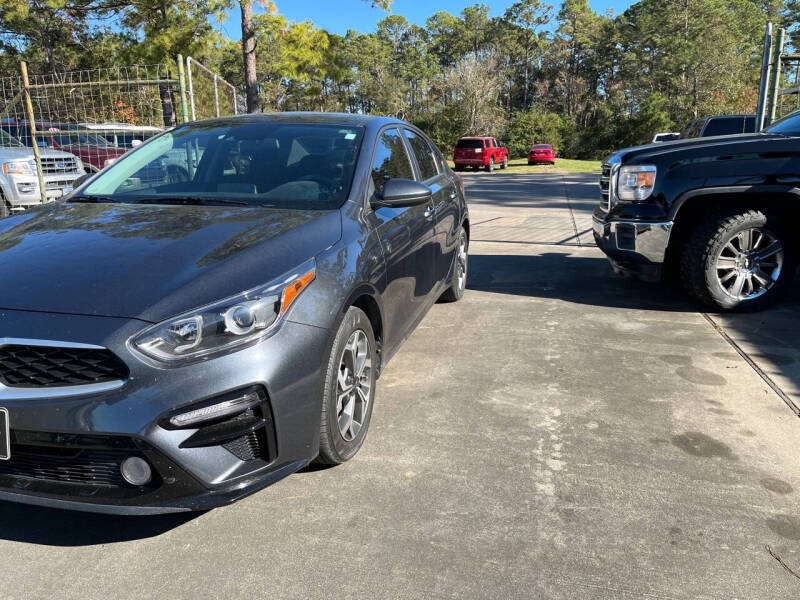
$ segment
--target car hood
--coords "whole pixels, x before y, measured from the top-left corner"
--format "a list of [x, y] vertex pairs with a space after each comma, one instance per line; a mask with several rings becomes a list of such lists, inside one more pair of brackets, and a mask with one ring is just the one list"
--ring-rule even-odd
[[[4, 147], [0, 148], [0, 159], [7, 160], [34, 160], [34, 153], [32, 148], [26, 146], [18, 147], [14, 146], [12, 147]], [[41, 148], [40, 153], [41, 157], [46, 158], [75, 158], [72, 154], [56, 150]]]
[[338, 211], [307, 211], [241, 207], [53, 203], [0, 221], [0, 308], [75, 314], [132, 318], [154, 322], [264, 284], [294, 268], [340, 240], [342, 220]]
[[641, 146], [631, 147], [619, 150], [608, 156], [603, 162], [608, 163], [619, 162], [625, 164], [640, 163], [651, 157], [660, 157], [673, 153], [679, 153], [687, 151], [702, 151], [707, 148], [714, 153], [719, 153], [725, 146], [764, 142], [782, 137], [776, 134], [757, 133], [753, 134], [741, 134], [722, 136], [682, 139], [669, 142], [653, 143]]

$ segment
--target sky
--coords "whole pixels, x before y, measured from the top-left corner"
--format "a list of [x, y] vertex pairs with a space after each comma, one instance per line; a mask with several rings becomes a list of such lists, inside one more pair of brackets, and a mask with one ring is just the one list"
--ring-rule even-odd
[[[301, 21], [310, 20], [318, 27], [326, 30], [331, 33], [344, 34], [349, 28], [366, 33], [374, 31], [377, 22], [388, 14], [380, 8], [372, 8], [368, 0], [275, 0], [279, 12], [290, 21]], [[480, 0], [394, 0], [391, 9], [392, 13], [403, 15], [411, 22], [423, 26], [427, 18], [436, 12], [442, 10], [458, 15], [463, 8], [480, 2]], [[589, 0], [589, 4], [596, 12], [603, 14], [608, 9], [612, 9], [615, 14], [620, 14], [634, 2], [630, 0]], [[230, 17], [221, 27], [229, 37], [236, 40], [240, 38], [239, 12], [238, 8], [230, 13]], [[483, 0], [483, 3], [490, 7], [492, 16], [500, 16], [514, 0], [493, 1]], [[555, 12], [560, 7], [560, 0], [548, 2], [555, 6]], [[260, 6], [256, 1], [256, 12]]]

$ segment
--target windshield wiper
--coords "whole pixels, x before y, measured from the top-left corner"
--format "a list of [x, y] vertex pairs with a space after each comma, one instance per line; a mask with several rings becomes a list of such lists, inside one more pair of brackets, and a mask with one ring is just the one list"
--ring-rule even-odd
[[186, 196], [179, 196], [175, 197], [155, 197], [136, 200], [134, 202], [138, 204], [162, 204], [185, 205], [200, 205], [205, 206], [224, 205], [253, 206], [251, 203], [243, 201], [215, 198], [196, 197]]

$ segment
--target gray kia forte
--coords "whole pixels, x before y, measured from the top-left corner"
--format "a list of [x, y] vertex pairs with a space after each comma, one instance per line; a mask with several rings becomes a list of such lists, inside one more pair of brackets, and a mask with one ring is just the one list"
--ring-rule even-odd
[[55, 507], [124, 514], [203, 510], [236, 501], [315, 461], [335, 465], [353, 457], [364, 442], [373, 408], [376, 383], [381, 370], [436, 301], [461, 299], [466, 283], [469, 222], [462, 186], [433, 143], [414, 126], [392, 119], [352, 115], [287, 113], [226, 118], [183, 125], [152, 139], [87, 180], [67, 198], [0, 221], [0, 499]]

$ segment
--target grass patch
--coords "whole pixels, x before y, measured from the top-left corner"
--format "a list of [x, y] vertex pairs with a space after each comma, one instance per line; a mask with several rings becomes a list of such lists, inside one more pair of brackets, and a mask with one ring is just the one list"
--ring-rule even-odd
[[[555, 166], [545, 165], [534, 165], [528, 166], [526, 158], [510, 159], [508, 169], [502, 170], [496, 166], [496, 172], [501, 173], [557, 173], [561, 172], [582, 173], [594, 173], [599, 174], [601, 170], [601, 161], [570, 159], [556, 158], [556, 162]], [[463, 172], [467, 173], [472, 172], [472, 168], [468, 168]], [[451, 168], [455, 167], [451, 159], [449, 162]]]

